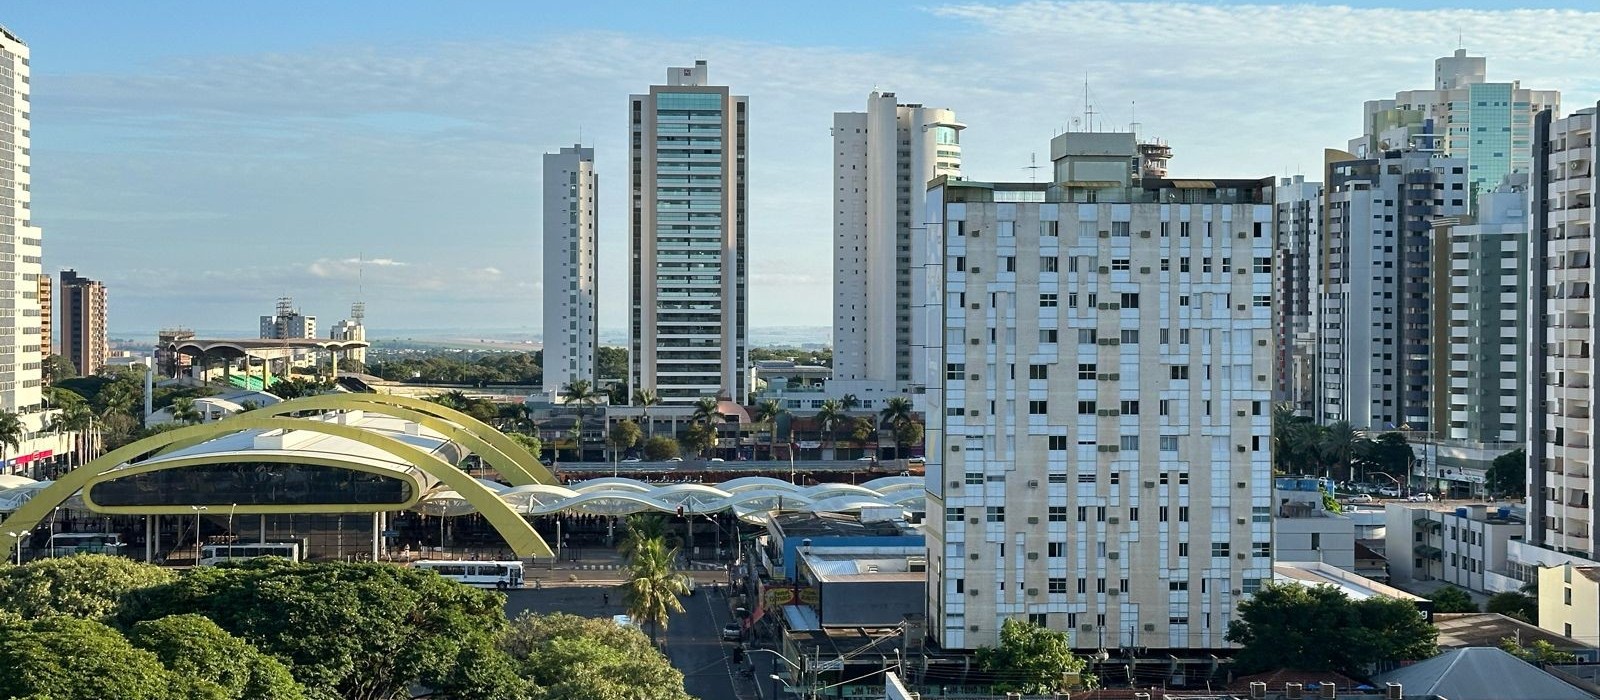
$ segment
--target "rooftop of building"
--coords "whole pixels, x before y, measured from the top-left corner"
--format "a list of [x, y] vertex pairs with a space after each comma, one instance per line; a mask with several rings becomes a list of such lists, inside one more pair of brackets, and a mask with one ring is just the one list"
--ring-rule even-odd
[[1407, 697], [1441, 697], [1453, 700], [1593, 700], [1594, 696], [1496, 647], [1470, 647], [1446, 651], [1438, 656], [1380, 675], [1375, 680], [1379, 683], [1394, 682], [1403, 685]]
[[1502, 639], [1509, 637], [1517, 639], [1525, 646], [1537, 641], [1545, 641], [1559, 649], [1568, 650], [1589, 648], [1593, 647], [1525, 622], [1497, 613], [1436, 613], [1433, 617], [1434, 624], [1439, 630], [1437, 645], [1446, 649], [1472, 647], [1498, 646]]
[[785, 540], [808, 537], [894, 537], [915, 534], [910, 525], [901, 521], [888, 520], [874, 521], [864, 521], [858, 516], [849, 514], [804, 512], [780, 512], [773, 517], [773, 524]]
[[923, 581], [927, 579], [926, 556], [894, 556], [829, 552], [823, 551], [801, 556], [812, 576], [821, 583]]
[[1273, 567], [1275, 580], [1281, 583], [1299, 583], [1307, 585], [1332, 585], [1353, 599], [1359, 600], [1376, 596], [1413, 601], [1424, 601], [1422, 597], [1382, 583], [1321, 562], [1276, 562]]
[[893, 659], [902, 642], [902, 627], [822, 627], [785, 631], [785, 646], [799, 656], [812, 657], [821, 660], [826, 670], [828, 662], [842, 658], [858, 660], [858, 662], [879, 665], [883, 659]]
[[1407, 501], [1386, 503], [1385, 509], [1394, 508], [1410, 511], [1426, 511], [1496, 525], [1521, 525], [1525, 523], [1526, 510], [1508, 502], [1447, 501], [1413, 502]]
[[1145, 178], [1133, 180], [1131, 186], [1124, 187], [1119, 183], [1071, 183], [987, 182], [951, 178], [941, 175], [930, 181], [929, 188], [946, 186], [945, 202], [1119, 203], [1228, 204], [1272, 204], [1276, 179], [1271, 177], [1256, 179]]

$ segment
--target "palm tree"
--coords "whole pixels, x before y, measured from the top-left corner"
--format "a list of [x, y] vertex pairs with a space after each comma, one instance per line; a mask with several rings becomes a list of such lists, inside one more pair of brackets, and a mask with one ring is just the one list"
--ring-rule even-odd
[[821, 431], [821, 437], [828, 445], [828, 454], [831, 459], [833, 450], [832, 437], [839, 422], [845, 418], [846, 414], [839, 400], [829, 399], [824, 401], [815, 417]]
[[904, 429], [904, 425], [913, 421], [913, 403], [908, 397], [896, 396], [888, 399], [884, 408], [880, 413], [880, 424], [891, 429], [895, 437], [895, 459], [903, 458], [903, 448], [900, 437]]
[[1353, 428], [1349, 422], [1340, 420], [1326, 426], [1316, 447], [1317, 452], [1320, 458], [1330, 477], [1334, 467], [1341, 466], [1347, 470], [1355, 447], [1364, 437], [1362, 431]]
[[597, 391], [589, 380], [580, 379], [571, 381], [566, 387], [564, 393], [567, 405], [578, 404], [577, 420], [573, 432], [575, 444], [574, 449], [577, 461], [582, 461], [582, 435], [584, 419], [589, 408], [599, 401], [603, 394]]
[[10, 411], [0, 410], [0, 463], [4, 462], [12, 450], [20, 450], [21, 442], [26, 432], [26, 427], [22, 422], [18, 414]]
[[653, 421], [650, 420], [650, 407], [661, 404], [661, 400], [654, 390], [646, 389], [635, 389], [633, 392], [633, 403], [643, 408], [643, 417], [646, 424], [647, 437], [654, 437], [653, 430]]
[[172, 406], [174, 419], [184, 424], [193, 424], [201, 422], [203, 417], [201, 413], [196, 407], [194, 397], [183, 396], [175, 398]]
[[757, 406], [753, 418], [758, 426], [766, 425], [769, 433], [769, 459], [774, 459], [776, 419], [788, 411], [775, 401], [770, 399], [761, 401]]
[[[693, 436], [697, 438], [710, 438], [706, 440], [708, 449], [714, 449], [717, 443], [718, 431], [718, 426], [722, 421], [722, 415], [719, 411], [719, 403], [716, 397], [708, 396], [703, 396], [694, 403], [693, 421], [702, 425], [710, 435], [706, 436]], [[710, 452], [714, 456], [716, 452]]]
[[624, 603], [629, 615], [636, 621], [649, 624], [651, 642], [654, 647], [657, 643], [659, 630], [667, 628], [670, 613], [684, 611], [678, 596], [688, 594], [687, 577], [675, 570], [673, 564], [677, 556], [677, 550], [668, 548], [662, 539], [657, 538], [642, 541], [635, 546], [628, 566], [628, 580], [621, 585]]
[[655, 513], [636, 513], [626, 517], [624, 521], [624, 536], [617, 546], [619, 554], [629, 558], [647, 542], [658, 541], [665, 543], [669, 541], [665, 518]]

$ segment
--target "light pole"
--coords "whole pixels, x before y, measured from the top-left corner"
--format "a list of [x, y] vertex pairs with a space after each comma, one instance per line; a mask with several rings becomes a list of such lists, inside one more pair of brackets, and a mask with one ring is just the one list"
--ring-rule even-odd
[[21, 566], [21, 562], [23, 543], [22, 539], [31, 533], [29, 531], [23, 531], [19, 532], [5, 532], [8, 537], [12, 538], [16, 549], [15, 554], [15, 562], [17, 566]]
[[50, 540], [46, 543], [50, 553], [50, 557], [54, 559], [55, 553], [55, 545], [54, 540], [55, 534], [55, 522], [60, 510], [61, 506], [57, 506], [52, 509], [51, 519], [49, 525]]
[[238, 539], [233, 528], [234, 518], [237, 506], [234, 502], [230, 507], [228, 523], [229, 551], [229, 560], [233, 559], [234, 551], [234, 545]]
[[195, 549], [195, 566], [199, 567], [201, 558], [201, 513], [209, 509], [207, 506], [190, 506], [195, 515], [195, 536], [196, 540]]

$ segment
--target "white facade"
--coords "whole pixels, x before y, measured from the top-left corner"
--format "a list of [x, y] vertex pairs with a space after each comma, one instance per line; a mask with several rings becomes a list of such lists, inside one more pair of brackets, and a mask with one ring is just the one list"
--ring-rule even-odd
[[707, 63], [698, 60], [695, 66], [668, 68], [666, 85], [651, 85], [648, 94], [630, 96], [631, 290], [630, 325], [631, 389], [653, 389], [664, 403], [692, 403], [701, 397], [723, 395], [743, 404], [748, 399], [747, 354], [747, 97], [731, 95], [727, 87], [709, 85]]
[[[358, 319], [347, 319], [338, 321], [330, 332], [330, 339], [348, 341], [365, 341], [365, 329], [363, 323]], [[355, 348], [342, 352], [343, 357], [364, 364], [366, 360], [366, 348]]]
[[1272, 542], [1274, 562], [1320, 562], [1355, 573], [1357, 524], [1352, 518], [1326, 510], [1323, 497], [1324, 489], [1333, 489], [1332, 483], [1324, 485], [1319, 479], [1285, 477], [1276, 479]]
[[1507, 567], [1509, 543], [1522, 537], [1523, 524], [1510, 508], [1477, 504], [1448, 509], [1390, 503], [1386, 508], [1385, 548], [1392, 582], [1401, 584], [1411, 581], [1444, 581], [1475, 592], [1496, 592], [1490, 585], [1490, 572], [1502, 572]]
[[30, 181], [30, 119], [29, 48], [18, 38], [0, 26], [0, 249], [8, 263], [0, 278], [5, 293], [0, 295], [0, 363], [0, 409], [20, 414], [29, 432], [42, 429], [41, 406], [41, 354], [48, 341], [41, 338], [38, 278], [41, 273], [41, 230], [32, 225]]
[[1529, 337], [1527, 377], [1528, 541], [1542, 547], [1594, 557], [1600, 554], [1600, 525], [1594, 493], [1595, 325], [1593, 315], [1595, 205], [1600, 193], [1594, 173], [1597, 106], [1556, 121], [1548, 112], [1537, 119], [1530, 221], [1528, 307]]
[[1560, 92], [1522, 88], [1518, 81], [1495, 83], [1487, 81], [1486, 58], [1469, 56], [1460, 48], [1453, 55], [1435, 60], [1434, 88], [1397, 92], [1394, 98], [1364, 102], [1363, 135], [1349, 142], [1351, 153], [1368, 159], [1388, 150], [1401, 150], [1418, 145], [1417, 136], [1427, 130], [1430, 120], [1433, 132], [1442, 137], [1436, 144], [1441, 153], [1465, 160], [1470, 189], [1483, 193], [1497, 186], [1506, 174], [1531, 171], [1533, 155], [1531, 147], [1533, 117], [1543, 110], [1560, 111]]
[[594, 168], [593, 149], [576, 145], [543, 157], [543, 388], [546, 392], [561, 391], [576, 379], [597, 383], [596, 358], [599, 343], [597, 317], [598, 288], [596, 267], [597, 249], [597, 210], [598, 178]]
[[917, 293], [912, 287], [912, 239], [926, 238], [924, 219], [927, 182], [937, 176], [960, 177], [961, 160], [959, 133], [963, 127], [949, 109], [897, 103], [895, 93], [872, 92], [868, 99], [867, 112], [835, 112], [833, 131], [836, 198], [834, 214], [834, 367], [837, 380], [880, 382], [893, 387], [913, 382], [910, 345], [913, 335], [911, 301]]
[[260, 339], [300, 339], [317, 337], [316, 317], [301, 314], [294, 306], [291, 297], [280, 297], [273, 315], [264, 315], [260, 317]]
[[[1121, 174], [1058, 162], [1056, 171], [1098, 173], [1092, 187], [936, 180], [928, 190], [929, 252], [919, 263], [937, 292], [924, 300], [937, 332], [929, 335], [927, 462], [930, 632], [944, 648], [966, 649], [995, 644], [1002, 619], [1016, 617], [1070, 632], [1075, 648], [1134, 646], [1177, 649], [1220, 648], [1235, 605], [1271, 577], [1272, 480], [1270, 463], [1272, 180], [1192, 182], [1155, 179], [1131, 184], [1129, 160], [1122, 160]], [[1110, 146], [1134, 154], [1132, 134]], [[1077, 152], [1069, 133], [1062, 154]]]
[[1387, 151], [1377, 158], [1361, 159], [1340, 151], [1327, 151], [1320, 268], [1317, 286], [1320, 338], [1317, 384], [1319, 391], [1315, 417], [1319, 423], [1345, 420], [1358, 430], [1431, 430], [1433, 306], [1435, 291], [1432, 226], [1437, 218], [1466, 215], [1470, 210], [1466, 161], [1456, 158], [1443, 158], [1425, 150]]

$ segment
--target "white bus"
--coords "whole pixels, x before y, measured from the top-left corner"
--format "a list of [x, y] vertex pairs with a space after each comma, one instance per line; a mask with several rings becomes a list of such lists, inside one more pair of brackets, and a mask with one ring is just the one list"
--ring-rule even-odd
[[433, 571], [439, 575], [471, 586], [493, 588], [522, 588], [524, 579], [524, 564], [519, 561], [460, 561], [420, 560], [410, 564], [414, 568]]
[[119, 533], [100, 533], [57, 533], [50, 536], [49, 546], [50, 556], [55, 557], [68, 556], [81, 553], [93, 553], [126, 556], [127, 546]]
[[225, 561], [244, 560], [265, 556], [283, 558], [293, 562], [300, 562], [304, 553], [300, 543], [260, 543], [241, 542], [237, 543], [224, 543], [203, 545], [201, 551], [200, 566], [214, 566]]

